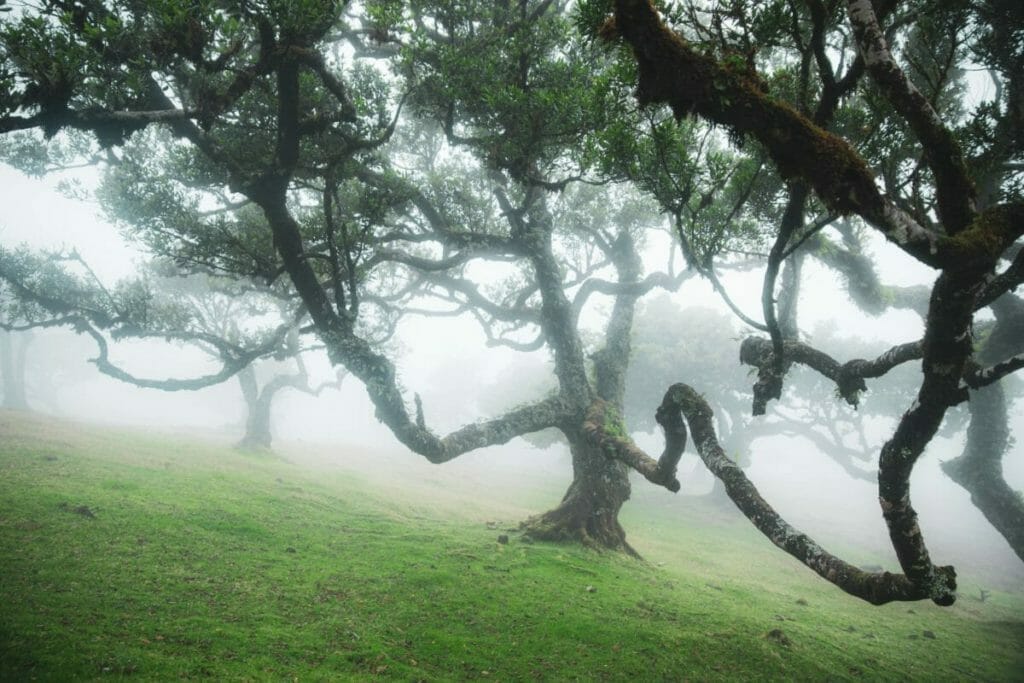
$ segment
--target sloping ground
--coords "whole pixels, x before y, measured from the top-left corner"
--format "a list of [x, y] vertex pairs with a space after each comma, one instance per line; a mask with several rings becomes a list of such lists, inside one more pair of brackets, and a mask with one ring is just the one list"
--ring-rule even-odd
[[647, 563], [560, 546], [525, 543], [503, 527], [489, 529], [480, 513], [491, 504], [502, 518], [515, 519], [519, 508], [471, 482], [463, 491], [400, 472], [355, 474], [343, 467], [243, 454], [208, 444], [0, 412], [0, 680], [74, 680], [112, 677], [301, 680], [393, 679], [406, 680], [706, 680], [823, 679], [1019, 680], [1024, 669], [1024, 601], [1020, 595], [995, 593], [984, 603], [964, 597], [952, 610], [919, 603], [872, 608], [840, 594], [739, 525], [702, 514], [668, 520], [655, 506], [633, 506], [628, 526]]

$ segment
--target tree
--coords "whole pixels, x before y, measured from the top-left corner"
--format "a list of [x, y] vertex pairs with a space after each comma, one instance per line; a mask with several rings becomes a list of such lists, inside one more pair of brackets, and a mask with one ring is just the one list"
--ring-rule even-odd
[[25, 374], [26, 366], [26, 357], [31, 338], [29, 334], [14, 335], [8, 332], [0, 332], [0, 375], [3, 379], [3, 407], [12, 410], [28, 410], [29, 406], [26, 396]]
[[[1021, 257], [1010, 250], [1021, 233], [1020, 187], [1010, 174], [1021, 150], [1018, 37], [984, 18], [999, 3], [959, 4], [947, 14], [936, 2], [879, 3], [885, 34], [871, 2], [851, 0], [846, 18], [834, 2], [692, 5], [673, 11], [670, 30], [648, 0], [580, 2], [574, 18], [586, 34], [625, 48], [610, 54], [573, 32], [559, 2], [366, 3], [345, 15], [335, 2], [133, 2], [44, 2], [40, 11], [5, 21], [0, 33], [5, 62], [0, 78], [0, 132], [88, 133], [121, 176], [106, 197], [146, 247], [184, 267], [273, 283], [287, 276], [330, 358], [364, 383], [378, 417], [405, 446], [437, 463], [528, 433], [556, 427], [571, 444], [574, 478], [560, 506], [525, 523], [529, 533], [630, 551], [616, 515], [629, 494], [628, 466], [670, 491], [679, 489], [674, 470], [690, 432], [702, 458], [738, 506], [772, 540], [840, 588], [874, 603], [926, 599], [949, 605], [955, 597], [954, 569], [933, 565], [910, 504], [908, 476], [950, 406], [1024, 365], [1020, 354], [986, 367], [974, 365], [970, 329], [974, 313], [1020, 283]], [[758, 369], [752, 412], [761, 415], [780, 394], [794, 362], [829, 377], [845, 400], [855, 404], [868, 379], [920, 359], [925, 379], [880, 456], [880, 497], [903, 574], [866, 573], [826, 552], [777, 516], [718, 444], [710, 406], [698, 392], [681, 383], [668, 389], [656, 414], [667, 444], [656, 461], [634, 445], [621, 418], [635, 302], [654, 287], [673, 288], [694, 272], [725, 291], [716, 274], [722, 254], [764, 255], [761, 321], [732, 305], [745, 323], [770, 337], [744, 341], [740, 357]], [[925, 337], [899, 345], [875, 360], [840, 362], [799, 340], [797, 314], [803, 258], [826, 249], [815, 237], [842, 217], [868, 225], [941, 275], [929, 294]], [[414, 393], [410, 406], [389, 353], [371, 342], [372, 330], [410, 312], [475, 316], [493, 344], [551, 351], [556, 393], [441, 437], [427, 427], [427, 411]], [[930, 43], [955, 66], [971, 51], [1007, 85], [998, 99], [952, 130], [960, 81], [919, 56]], [[650, 209], [614, 181], [627, 181], [655, 199], [669, 219], [691, 271], [642, 274], [638, 244], [650, 231]], [[593, 295], [608, 296], [612, 306], [595, 333], [580, 322]], [[894, 36], [909, 46], [900, 56], [933, 97], [921, 96], [887, 46]], [[503, 274], [500, 287], [479, 282], [481, 267]], [[965, 21], [977, 29], [962, 40], [954, 28]], [[1016, 264], [991, 276], [1004, 253]], [[878, 168], [887, 191], [879, 190], [872, 168]]]
[[339, 388], [344, 379], [344, 372], [339, 371], [335, 379], [312, 386], [301, 353], [297, 353], [294, 358], [297, 367], [294, 373], [275, 373], [260, 386], [257, 368], [251, 364], [238, 373], [238, 380], [246, 406], [245, 433], [237, 445], [242, 450], [269, 450], [272, 444], [271, 413], [274, 398], [284, 389], [292, 389], [317, 397], [327, 388]]
[[[957, 6], [958, 16], [946, 24], [945, 37], [964, 18], [975, 27], [974, 44], [961, 41], [953, 55], [962, 59], [969, 48], [1010, 84], [1010, 99], [975, 115], [971, 123], [1010, 145], [1008, 150], [982, 144], [985, 153], [967, 158], [963, 137], [940, 117], [941, 100], [924, 98], [893, 54], [872, 2], [850, 0], [845, 24], [836, 23], [836, 8], [809, 2], [808, 18], [813, 29], [804, 69], [818, 69], [823, 94], [816, 111], [806, 111], [772, 95], [752, 62], [700, 51], [690, 38], [670, 29], [647, 0], [620, 0], [602, 7], [615, 13], [600, 27], [602, 37], [628, 45], [637, 66], [637, 98], [643, 104], [667, 104], [677, 119], [692, 115], [728, 128], [733, 138], [752, 141], [791, 186], [790, 203], [770, 253], [763, 300], [766, 325], [773, 338], [768, 346], [747, 340], [745, 358], [761, 370], [755, 390], [755, 414], [780, 395], [787, 363], [803, 362], [834, 380], [845, 399], [854, 404], [866, 378], [876, 376], [905, 361], [921, 358], [924, 377], [915, 400], [880, 453], [878, 496], [904, 576], [867, 574], [829, 554], [780, 519], [718, 447], [706, 402], [688, 386], [676, 384], [666, 395], [661, 409], [684, 412], [707, 465], [724, 479], [730, 498], [778, 545], [845, 590], [875, 603], [902, 597], [927, 597], [942, 605], [955, 600], [955, 574], [951, 567], [937, 567], [931, 560], [909, 497], [909, 475], [949, 407], [968, 399], [970, 388], [981, 389], [1024, 364], [1021, 355], [982, 369], [972, 361], [971, 325], [975, 310], [994, 301], [1021, 280], [1012, 270], [992, 279], [993, 271], [1024, 230], [1024, 206], [1008, 176], [1021, 147], [1019, 68], [1020, 53], [999, 29], [986, 28], [984, 13], [998, 3]], [[912, 257], [940, 271], [930, 297], [923, 340], [899, 347], [873, 361], [852, 361], [842, 365], [800, 342], [787, 342], [775, 315], [774, 274], [803, 223], [799, 216], [811, 192], [832, 214], [857, 216]], [[887, 120], [899, 122], [923, 151], [914, 198], [922, 201], [903, 205], [898, 194], [882, 194], [866, 161], [842, 133], [830, 129], [840, 96], [864, 75], [870, 80], [874, 96], [888, 108]], [[858, 54], [845, 74], [837, 75], [828, 52], [829, 29], [853, 40]], [[741, 7], [731, 22], [720, 13], [717, 28], [748, 40], [762, 21]], [[996, 156], [995, 173], [976, 175], [983, 160], [987, 169]], [[988, 197], [980, 197], [976, 178], [986, 178]], [[930, 25], [945, 23], [933, 5]], [[1003, 198], [1001, 203], [980, 200]]]
[[[90, 361], [106, 376], [140, 387], [170, 391], [197, 390], [226, 381], [262, 358], [295, 356], [301, 352], [296, 334], [289, 335], [300, 321], [282, 299], [251, 289], [217, 290], [209, 277], [176, 277], [171, 266], [159, 263], [149, 264], [151, 270], [109, 289], [77, 252], [36, 254], [24, 248], [10, 250], [0, 247], [0, 300], [5, 304], [0, 310], [0, 329], [22, 332], [63, 326], [93, 339], [99, 355]], [[162, 339], [169, 343], [197, 347], [223, 366], [218, 372], [191, 378], [161, 378], [141, 377], [110, 360], [110, 344], [123, 340]], [[281, 319], [271, 326], [257, 317], [268, 312], [268, 301]], [[286, 383], [310, 389], [304, 368], [298, 377], [288, 377]], [[265, 399], [267, 412], [274, 389]]]
[[[363, 382], [380, 418], [408, 448], [439, 464], [474, 449], [553, 426], [567, 436], [574, 454], [574, 481], [559, 507], [526, 523], [528, 531], [542, 538], [567, 538], [632, 552], [616, 517], [630, 490], [623, 459], [649, 478], [675, 488], [676, 443], [659, 463], [632, 446], [619, 417], [633, 306], [639, 296], [657, 286], [675, 287], [681, 278], [661, 273], [642, 279], [636, 244], [646, 216], [622, 193], [605, 196], [574, 184], [584, 169], [575, 149], [583, 134], [603, 123], [602, 88], [590, 78], [581, 45], [564, 46], [568, 23], [552, 2], [438, 8], [414, 5], [388, 26], [387, 4], [370, 4], [368, 12], [341, 23], [336, 3], [230, 4], [224, 13], [200, 4], [187, 11], [171, 3], [146, 8], [117, 2], [69, 6], [51, 2], [41, 14], [8, 23], [3, 34], [11, 77], [2, 129], [85, 130], [102, 146], [116, 146], [104, 198], [150, 250], [188, 268], [274, 282], [287, 275], [332, 360]], [[558, 392], [440, 438], [430, 430], [418, 396], [411, 412], [392, 361], [370, 339], [373, 330], [418, 301], [433, 302], [434, 312], [473, 311], [497, 344], [552, 350]], [[370, 56], [345, 69], [331, 44], [334, 29], [358, 37], [375, 30], [386, 49], [406, 40], [417, 47], [410, 60], [393, 61], [416, 117], [414, 125], [400, 127], [401, 151], [385, 148], [395, 138], [400, 101]], [[582, 310], [594, 294], [611, 295], [615, 302], [601, 343], [586, 349], [578, 324]], [[474, 264], [513, 264], [505, 293], [490, 294], [471, 278]], [[471, 56], [488, 47], [488, 81], [477, 79]], [[561, 87], [576, 78], [582, 86], [566, 94]], [[175, 140], [148, 126], [161, 125]], [[451, 81], [452, 89], [427, 87]]]

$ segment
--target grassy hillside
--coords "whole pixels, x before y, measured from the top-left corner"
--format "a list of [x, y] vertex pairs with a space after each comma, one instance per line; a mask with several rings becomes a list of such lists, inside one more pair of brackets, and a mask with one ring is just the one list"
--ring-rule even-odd
[[[127, 677], [149, 680], [192, 678], [279, 680], [574, 680], [878, 680], [1020, 680], [1024, 672], [1024, 598], [998, 591], [985, 603], [965, 597], [951, 610], [920, 603], [875, 608], [848, 598], [778, 552], [742, 523], [707, 515], [696, 505], [669, 513], [655, 505], [631, 505], [627, 525], [647, 563], [567, 547], [527, 543], [505, 530], [516, 519], [553, 501], [564, 482], [510, 472], [500, 482], [448, 480], [376, 455], [289, 451], [285, 457], [245, 455], [216, 445], [124, 430], [100, 429], [0, 411], [0, 680], [61, 680]], [[347, 463], [387, 465], [356, 473]]]

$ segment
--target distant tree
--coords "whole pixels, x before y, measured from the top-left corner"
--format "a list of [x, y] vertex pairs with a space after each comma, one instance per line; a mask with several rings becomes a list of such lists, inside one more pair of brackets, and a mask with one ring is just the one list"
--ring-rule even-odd
[[253, 334], [253, 327], [290, 326], [281, 344], [270, 353], [254, 359], [235, 374], [245, 405], [244, 434], [236, 446], [245, 450], [270, 450], [272, 443], [272, 408], [274, 399], [284, 390], [290, 389], [318, 397], [326, 389], [340, 387], [345, 373], [340, 369], [332, 380], [312, 386], [303, 355], [313, 349], [304, 348], [299, 329], [303, 321], [296, 313], [292, 294], [287, 290], [246, 286], [231, 280], [199, 274], [186, 275], [170, 264], [157, 262], [152, 264], [148, 284], [156, 293], [155, 298], [174, 301], [177, 328], [203, 334], [205, 338], [192, 341], [192, 345], [216, 360], [221, 352], [206, 339], [217, 339], [226, 344], [237, 344]]
[[311, 382], [303, 357], [303, 351], [291, 348], [292, 341], [289, 345], [290, 358], [295, 364], [295, 372], [286, 372], [278, 367], [279, 362], [274, 363], [269, 379], [260, 380], [261, 366], [267, 363], [255, 363], [247, 366], [238, 373], [238, 381], [246, 406], [245, 433], [237, 445], [242, 450], [270, 450], [272, 443], [272, 407], [274, 399], [282, 390], [290, 389], [316, 397], [329, 388], [340, 388], [346, 373], [340, 369], [334, 379], [322, 382], [314, 386]]
[[31, 336], [26, 333], [15, 335], [9, 332], [0, 331], [0, 375], [3, 381], [3, 407], [12, 410], [28, 410], [29, 406], [26, 396], [26, 385], [25, 380], [27, 351], [31, 341]]
[[[286, 343], [289, 332], [299, 323], [300, 317], [269, 325], [264, 320], [248, 317], [251, 329], [242, 329], [243, 317], [266, 311], [266, 298], [261, 302], [258, 294], [236, 290], [228, 297], [221, 292], [223, 306], [217, 307], [216, 293], [193, 281], [186, 287], [180, 286], [180, 279], [152, 273], [120, 281], [116, 287], [108, 288], [77, 252], [37, 254], [23, 248], [11, 250], [0, 247], [0, 324], [0, 329], [19, 332], [64, 327], [89, 337], [95, 343], [98, 355], [90, 361], [104, 375], [140, 387], [169, 391], [198, 390], [226, 381], [258, 359], [288, 355], [289, 347], [294, 354], [298, 348], [294, 341], [290, 348]], [[164, 378], [140, 377], [110, 359], [110, 346], [120, 340], [155, 340], [197, 347], [222, 364], [220, 371], [193, 378]], [[206, 293], [208, 298], [195, 297], [196, 292]], [[154, 287], [161, 280], [164, 287]]]

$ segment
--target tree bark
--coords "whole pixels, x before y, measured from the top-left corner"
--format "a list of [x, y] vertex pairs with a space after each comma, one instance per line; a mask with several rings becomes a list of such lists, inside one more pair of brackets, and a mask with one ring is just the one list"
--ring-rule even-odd
[[[685, 442], [670, 438], [664, 456], [657, 462], [636, 448], [628, 436], [622, 419], [626, 372], [631, 351], [631, 335], [637, 294], [618, 294], [606, 328], [604, 347], [593, 354], [596, 399], [590, 402], [580, 423], [562, 431], [569, 442], [573, 464], [573, 480], [560, 505], [554, 509], [524, 522], [523, 529], [530, 537], [546, 540], [573, 540], [590, 547], [620, 551], [639, 557], [626, 540], [624, 531], [618, 520], [618, 512], [632, 493], [627, 471], [632, 467], [649, 479], [677, 492], [679, 485], [675, 478], [675, 470]], [[628, 233], [622, 232], [611, 247], [609, 255], [617, 271], [619, 283], [636, 283], [641, 275], [642, 267], [635, 243]], [[569, 326], [560, 310], [548, 312], [548, 320], [554, 324], [548, 338], [561, 337], [562, 357], [575, 361], [569, 368], [582, 363], [582, 354], [571, 349], [581, 344], [575, 326]], [[560, 301], [561, 288], [552, 286], [544, 301]], [[570, 377], [559, 376], [562, 389], [572, 388]], [[550, 246], [540, 252], [545, 257], [551, 258]], [[542, 285], [553, 278], [538, 276]]]
[[583, 435], [582, 430], [565, 431], [570, 444], [573, 467], [573, 480], [559, 506], [545, 513], [533, 517], [520, 524], [525, 536], [538, 540], [555, 541], [575, 541], [592, 548], [622, 551], [634, 556], [639, 556], [626, 540], [625, 532], [618, 520], [619, 509], [630, 498], [631, 489], [626, 464], [610, 457]]
[[3, 392], [4, 398], [3, 407], [7, 409], [25, 411], [29, 410], [25, 388], [25, 359], [29, 342], [27, 337], [23, 338], [16, 350], [11, 333], [0, 333], [0, 368], [3, 378]]

